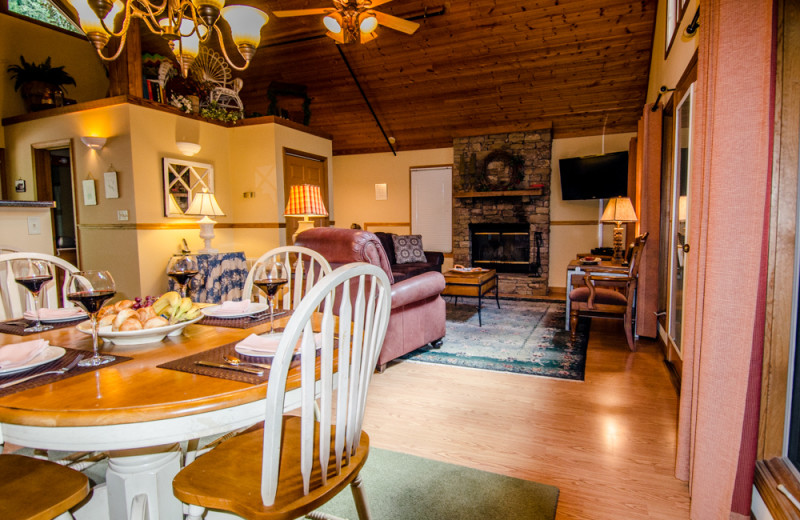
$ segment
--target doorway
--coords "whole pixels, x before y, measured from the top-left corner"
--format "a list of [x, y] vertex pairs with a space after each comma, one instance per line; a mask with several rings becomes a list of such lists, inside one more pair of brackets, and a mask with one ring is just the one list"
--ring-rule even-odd
[[[284, 204], [288, 201], [291, 185], [308, 184], [320, 186], [322, 197], [328, 211], [330, 213], [330, 202], [328, 190], [328, 167], [326, 158], [303, 152], [284, 148], [283, 156], [284, 166]], [[286, 217], [285, 235], [287, 245], [293, 245], [292, 235], [297, 231], [299, 218]], [[330, 225], [330, 217], [314, 217], [314, 227], [326, 227]]]
[[670, 208], [668, 258], [668, 275], [667, 292], [668, 298], [666, 328], [668, 343], [668, 358], [673, 356], [682, 357], [683, 314], [686, 264], [690, 257], [690, 245], [687, 241], [690, 222], [690, 205], [689, 188], [691, 175], [693, 85], [690, 85], [679, 101], [675, 110], [673, 141], [674, 145], [669, 202]]
[[34, 148], [34, 164], [37, 201], [55, 201], [55, 207], [51, 214], [53, 234], [53, 248], [55, 255], [76, 266], [79, 265], [78, 245], [73, 182], [71, 152], [70, 145], [41, 148]]

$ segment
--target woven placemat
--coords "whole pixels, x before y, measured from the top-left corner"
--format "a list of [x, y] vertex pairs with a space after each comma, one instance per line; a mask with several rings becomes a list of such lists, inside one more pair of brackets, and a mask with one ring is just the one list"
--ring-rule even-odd
[[224, 356], [229, 355], [237, 357], [243, 361], [264, 364], [269, 364], [272, 358], [246, 356], [235, 352], [234, 347], [238, 342], [233, 342], [199, 353], [158, 365], [157, 367], [185, 372], [252, 384], [258, 384], [265, 383], [268, 379], [270, 369], [265, 369], [262, 376], [227, 369], [210, 367], [194, 364], [198, 361], [206, 361], [225, 364]]
[[[0, 389], [0, 397], [72, 377], [81, 374], [94, 371], [130, 360], [130, 357], [118, 356], [115, 355], [115, 360], [106, 364], [95, 367], [84, 367], [76, 366], [66, 373], [44, 375], [16, 385], [6, 388]], [[46, 363], [31, 370], [28, 370], [4, 376], [0, 376], [0, 384], [11, 382], [15, 380], [35, 374], [59, 369], [67, 366], [79, 355], [85, 359], [91, 357], [91, 352], [69, 348], [65, 348], [66, 352], [62, 357], [50, 363]]]
[[[36, 323], [33, 320], [19, 319], [2, 322], [0, 322], [0, 333], [6, 333], [21, 336], [25, 336], [33, 334], [38, 334], [38, 332], [25, 332], [24, 329]], [[88, 317], [82, 317], [71, 321], [48, 323], [44, 325], [52, 326], [51, 330], [70, 327], [74, 326], [84, 321], [88, 320]]]
[[[221, 318], [206, 316], [197, 324], [203, 325], [243, 329], [250, 328], [270, 321], [270, 315], [268, 311], [261, 313], [255, 315], [238, 318]], [[274, 316], [275, 318], [284, 317], [292, 311], [277, 311]], [[277, 326], [276, 331], [281, 330]]]

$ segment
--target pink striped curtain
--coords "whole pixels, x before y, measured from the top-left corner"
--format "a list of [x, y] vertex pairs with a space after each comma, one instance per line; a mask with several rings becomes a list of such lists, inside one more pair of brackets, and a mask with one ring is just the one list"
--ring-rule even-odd
[[763, 335], [763, 286], [760, 275], [765, 254], [763, 248], [770, 178], [771, 88], [773, 37], [773, 0], [712, 0], [702, 3], [699, 34], [698, 77], [694, 92], [693, 145], [689, 242], [691, 246], [684, 313], [683, 367], [676, 476], [689, 481], [692, 499], [691, 514], [692, 519], [749, 518], [749, 498], [741, 496], [742, 490], [748, 494], [752, 485], [752, 438], [754, 431], [753, 400], [758, 398], [751, 381], [751, 367], [760, 363], [760, 339]]

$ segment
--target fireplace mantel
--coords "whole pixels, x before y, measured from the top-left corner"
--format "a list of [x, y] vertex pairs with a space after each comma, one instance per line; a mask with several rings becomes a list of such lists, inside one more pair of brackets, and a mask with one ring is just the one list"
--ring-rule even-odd
[[541, 196], [543, 192], [543, 188], [535, 188], [537, 189], [502, 191], [487, 191], [479, 192], [475, 191], [467, 192], [455, 192], [453, 196], [456, 198], [469, 198], [492, 197], [505, 197], [528, 196]]

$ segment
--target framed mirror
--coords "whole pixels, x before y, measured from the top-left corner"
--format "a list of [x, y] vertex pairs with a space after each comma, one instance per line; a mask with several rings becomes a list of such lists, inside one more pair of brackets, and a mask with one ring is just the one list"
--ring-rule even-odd
[[164, 206], [164, 213], [166, 217], [183, 217], [195, 194], [201, 193], [205, 187], [210, 193], [214, 193], [214, 168], [211, 164], [168, 158], [163, 158]]

